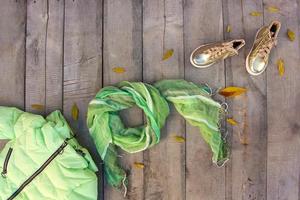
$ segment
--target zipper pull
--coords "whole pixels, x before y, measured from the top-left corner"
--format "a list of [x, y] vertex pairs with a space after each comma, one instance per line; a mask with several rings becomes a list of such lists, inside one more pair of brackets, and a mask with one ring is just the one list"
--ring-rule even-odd
[[62, 155], [64, 153], [64, 149], [68, 144], [67, 140], [65, 140], [61, 147], [58, 149], [60, 155]]
[[7, 171], [8, 163], [12, 153], [13, 149], [14, 148], [10, 147], [6, 156], [3, 166], [3, 171], [1, 173], [2, 177], [5, 178], [7, 177]]

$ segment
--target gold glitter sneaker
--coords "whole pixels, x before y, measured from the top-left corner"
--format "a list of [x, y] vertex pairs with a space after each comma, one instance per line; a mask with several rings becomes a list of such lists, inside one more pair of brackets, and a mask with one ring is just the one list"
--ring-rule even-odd
[[246, 59], [246, 68], [249, 74], [254, 75], [258, 75], [264, 72], [268, 64], [269, 57], [271, 49], [276, 45], [277, 41], [277, 36], [281, 26], [281, 23], [278, 21], [273, 21], [267, 26], [265, 26], [259, 29], [256, 35], [254, 43]]
[[227, 42], [212, 43], [208, 44], [202, 45], [198, 47], [192, 52], [190, 57], [190, 61], [192, 65], [198, 68], [205, 68], [210, 66], [215, 63], [228, 57], [230, 57], [238, 54], [238, 50], [242, 48], [245, 44], [245, 41], [242, 39], [237, 39]]

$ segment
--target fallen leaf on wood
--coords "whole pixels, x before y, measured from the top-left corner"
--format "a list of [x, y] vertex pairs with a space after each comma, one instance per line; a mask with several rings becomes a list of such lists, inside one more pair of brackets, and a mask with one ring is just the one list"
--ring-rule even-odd
[[185, 138], [181, 136], [174, 136], [175, 141], [179, 143], [181, 143], [185, 142]]
[[285, 70], [284, 63], [283, 59], [279, 59], [277, 62], [278, 70], [280, 76], [282, 77], [284, 74]]
[[227, 87], [219, 91], [219, 94], [225, 97], [234, 97], [242, 94], [246, 92], [247, 90], [246, 88], [238, 87]]
[[243, 145], [248, 145], [249, 143], [247, 138], [240, 138], [240, 143]]
[[172, 58], [172, 56], [174, 52], [174, 50], [172, 49], [168, 49], [164, 54], [162, 59], [163, 61], [169, 59], [171, 56]]
[[268, 12], [273, 13], [277, 13], [281, 10], [277, 7], [275, 6], [268, 6], [267, 9]]
[[294, 41], [295, 39], [295, 34], [291, 29], [287, 29], [287, 35], [290, 41]]
[[144, 168], [144, 164], [139, 162], [134, 162], [134, 167], [138, 169], [143, 169]]
[[38, 104], [32, 104], [31, 107], [32, 109], [42, 111], [44, 110], [44, 105]]
[[238, 124], [238, 122], [232, 118], [227, 118], [227, 122], [232, 125], [234, 126]]
[[113, 72], [118, 73], [124, 73], [126, 71], [125, 68], [121, 67], [114, 67], [113, 70]]
[[249, 14], [252, 16], [257, 16], [255, 17], [260, 16], [262, 15], [262, 13], [257, 11], [256, 11], [254, 11]]
[[230, 31], [232, 30], [231, 25], [227, 25], [226, 32], [228, 33], [232, 32]]
[[79, 114], [79, 110], [75, 102], [72, 107], [71, 113], [73, 120], [77, 121], [78, 119]]

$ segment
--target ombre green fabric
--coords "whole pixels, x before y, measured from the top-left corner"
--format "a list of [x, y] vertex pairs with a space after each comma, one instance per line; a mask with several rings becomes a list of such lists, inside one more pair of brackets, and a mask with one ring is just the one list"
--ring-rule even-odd
[[[228, 158], [228, 151], [219, 129], [219, 123], [223, 110], [222, 105], [211, 98], [210, 89], [204, 85], [199, 85], [183, 80], [164, 80], [157, 82], [154, 86], [140, 82], [132, 82], [124, 81], [119, 83], [116, 87], [112, 86], [106, 87], [100, 90], [89, 104], [87, 118], [87, 123], [91, 135], [94, 140], [97, 149], [104, 161], [104, 165], [105, 175], [108, 183], [116, 188], [126, 184], [126, 173], [118, 164], [116, 147], [119, 147], [125, 151], [131, 153], [140, 152], [160, 142], [160, 130], [164, 125], [169, 112], [169, 107], [168, 102], [173, 104], [179, 113], [192, 125], [198, 127], [204, 140], [205, 140], [212, 150], [212, 161], [218, 165], [222, 165]], [[146, 122], [145, 124], [137, 127], [125, 127], [119, 116], [119, 111], [129, 108], [136, 105], [144, 111]]]

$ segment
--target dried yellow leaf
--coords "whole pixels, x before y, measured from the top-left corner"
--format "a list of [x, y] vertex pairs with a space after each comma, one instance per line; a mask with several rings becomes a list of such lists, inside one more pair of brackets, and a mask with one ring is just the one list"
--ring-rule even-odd
[[32, 103], [31, 108], [35, 110], [42, 111], [44, 110], [44, 105], [38, 104], [33, 104]]
[[247, 138], [240, 138], [240, 143], [243, 145], [248, 145], [249, 143]]
[[185, 142], [185, 138], [181, 136], [174, 136], [175, 141], [181, 143]]
[[255, 17], [260, 16], [262, 15], [262, 13], [257, 11], [256, 11], [254, 11], [249, 14], [252, 16], [257, 16]]
[[143, 169], [144, 168], [144, 164], [139, 162], [134, 162], [134, 167], [138, 169]]
[[238, 124], [239, 123], [232, 118], [227, 118], [227, 122], [232, 125], [234, 126]]
[[113, 70], [115, 73], [124, 73], [126, 71], [125, 68], [121, 67], [114, 67]]
[[171, 56], [172, 58], [172, 56], [174, 52], [174, 50], [172, 49], [168, 49], [164, 54], [162, 59], [163, 61], [169, 59]]
[[276, 13], [280, 11], [280, 9], [278, 7], [274, 6], [268, 6], [267, 9], [268, 12], [272, 13]]
[[228, 33], [232, 32], [230, 31], [232, 30], [231, 25], [227, 25], [226, 32]]
[[73, 120], [77, 121], [78, 119], [79, 114], [79, 110], [76, 103], [74, 103], [71, 110], [71, 113]]
[[285, 70], [284, 63], [283, 59], [279, 59], [277, 62], [278, 70], [280, 76], [282, 77], [284, 74]]
[[246, 88], [238, 87], [227, 87], [219, 91], [219, 94], [225, 97], [232, 97], [240, 95], [246, 92], [247, 90]]
[[288, 29], [287, 30], [287, 35], [290, 41], [294, 41], [295, 39], [295, 34], [292, 30]]

